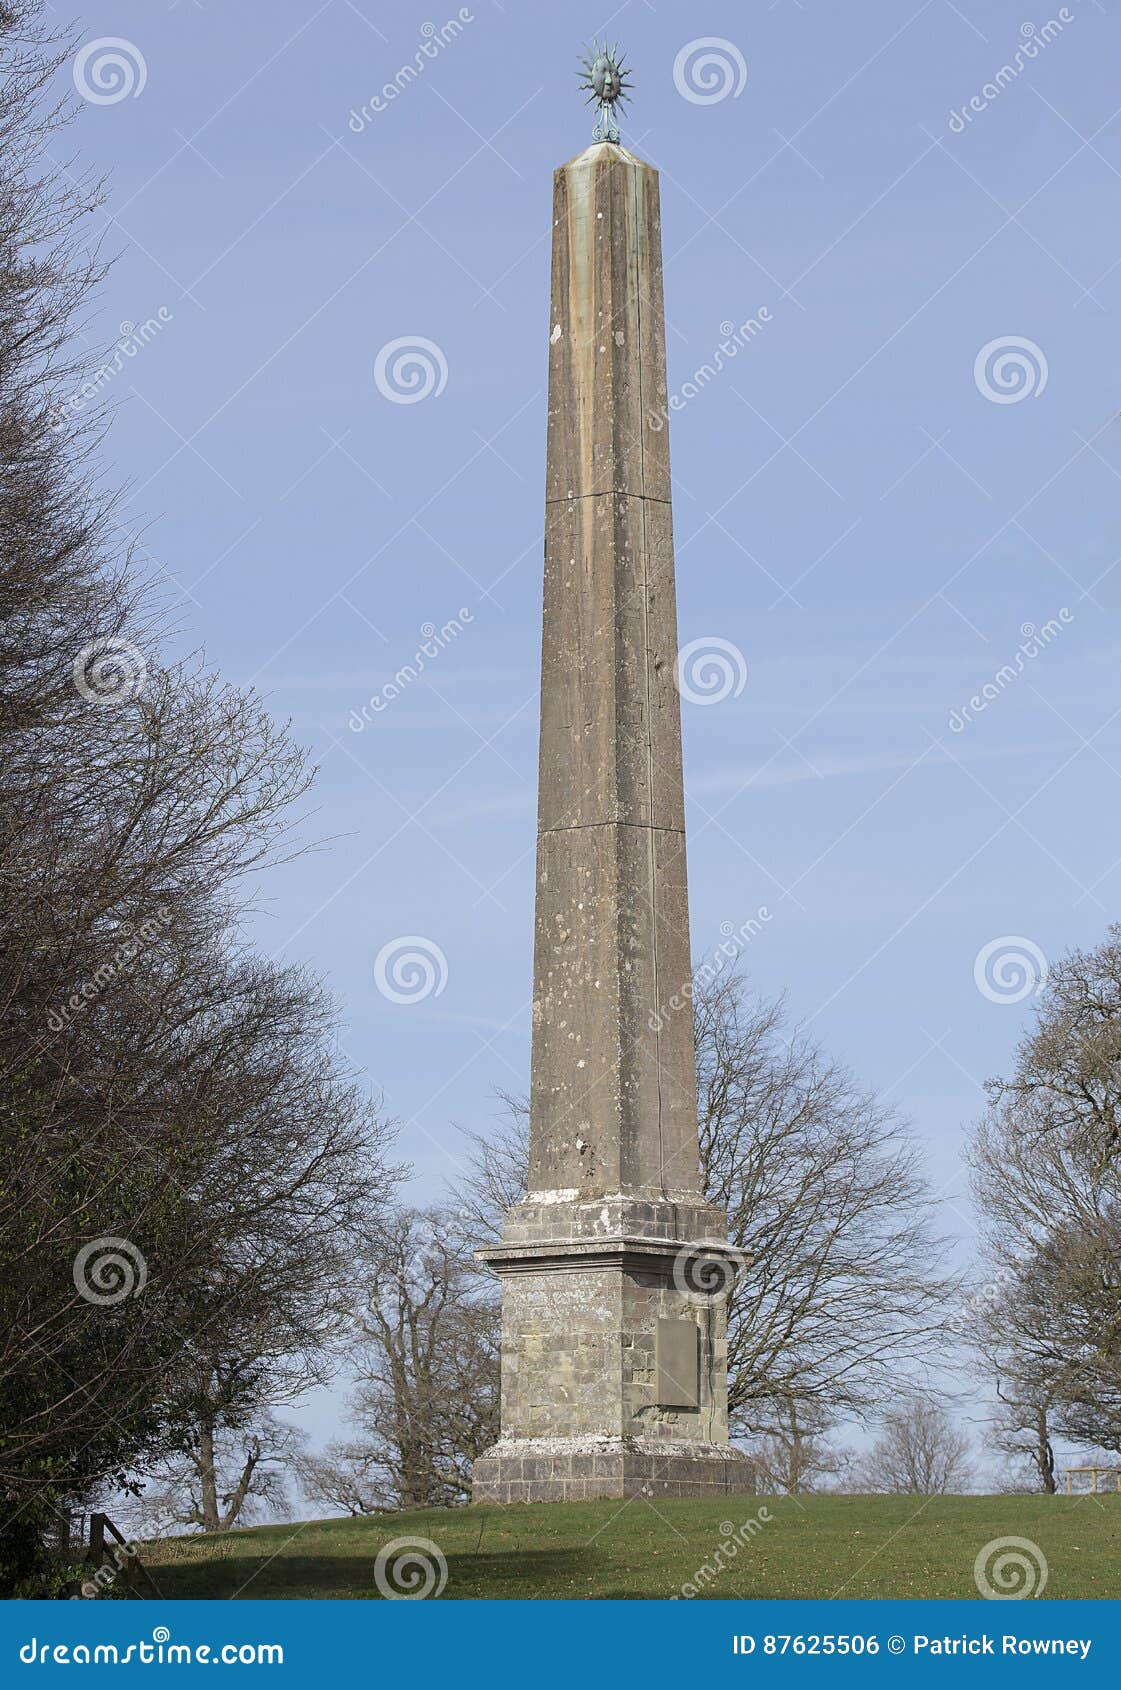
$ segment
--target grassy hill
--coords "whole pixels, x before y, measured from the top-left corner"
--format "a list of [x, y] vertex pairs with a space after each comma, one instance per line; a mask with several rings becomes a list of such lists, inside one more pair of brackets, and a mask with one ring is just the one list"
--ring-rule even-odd
[[816, 1497], [650, 1502], [644, 1500], [474, 1508], [267, 1526], [149, 1546], [143, 1556], [168, 1598], [379, 1598], [374, 1569], [380, 1548], [398, 1538], [421, 1537], [435, 1543], [448, 1568], [442, 1598], [662, 1598], [694, 1594], [707, 1599], [780, 1598], [978, 1598], [973, 1569], [980, 1551], [1002, 1537], [1029, 1539], [1048, 1564], [1047, 1598], [1116, 1598], [1121, 1592], [1121, 1497]]

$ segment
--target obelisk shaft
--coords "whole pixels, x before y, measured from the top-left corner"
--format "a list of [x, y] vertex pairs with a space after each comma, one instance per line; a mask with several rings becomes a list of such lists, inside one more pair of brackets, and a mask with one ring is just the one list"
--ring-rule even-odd
[[594, 146], [555, 173], [529, 1191], [505, 1213], [501, 1240], [482, 1253], [502, 1285], [502, 1436], [474, 1464], [473, 1497], [481, 1502], [730, 1494], [749, 1487], [749, 1465], [728, 1443], [725, 1299], [693, 1288], [690, 1263], [727, 1257], [726, 1216], [700, 1193], [681, 759], [658, 190], [656, 171], [611, 142]]
[[571, 1195], [696, 1193], [699, 1179], [692, 1018], [679, 995], [690, 974], [679, 700], [674, 679], [677, 641], [668, 441], [658, 178], [655, 170], [612, 144], [592, 147], [555, 173], [551, 317], [531, 1133], [530, 1194], [564, 1191]]

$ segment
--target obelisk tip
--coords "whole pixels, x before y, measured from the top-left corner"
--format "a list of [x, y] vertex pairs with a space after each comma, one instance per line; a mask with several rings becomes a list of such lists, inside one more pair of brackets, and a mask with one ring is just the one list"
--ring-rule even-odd
[[610, 47], [594, 39], [590, 47], [586, 48], [579, 73], [581, 87], [589, 94], [586, 103], [597, 105], [597, 117], [592, 137], [593, 142], [620, 142], [620, 132], [614, 108], [627, 103], [633, 86], [630, 69], [625, 66], [625, 55], [621, 54], [617, 43]]

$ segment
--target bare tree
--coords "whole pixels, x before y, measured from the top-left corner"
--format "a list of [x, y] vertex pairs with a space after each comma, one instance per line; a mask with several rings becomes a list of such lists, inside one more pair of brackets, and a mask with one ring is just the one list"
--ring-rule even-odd
[[819, 1406], [804, 1407], [792, 1402], [786, 1423], [777, 1425], [770, 1433], [754, 1442], [751, 1455], [757, 1471], [757, 1491], [796, 1495], [840, 1488], [852, 1465], [851, 1452], [831, 1441], [832, 1422], [829, 1415]]
[[1047, 1244], [1032, 1255], [1021, 1280], [1022, 1309], [1017, 1321], [1035, 1335], [1026, 1375], [1039, 1394], [1049, 1388], [1055, 1427], [1078, 1444], [1121, 1451], [1121, 1213], [1111, 1211], [1093, 1224], [1057, 1228]]
[[347, 1335], [349, 1300], [362, 1244], [389, 1204], [398, 1173], [385, 1159], [392, 1127], [353, 1082], [339, 1074], [329, 1006], [307, 993], [300, 974], [262, 972], [252, 999], [253, 1028], [244, 1026], [233, 1077], [240, 1083], [235, 1110], [225, 1098], [223, 1158], [193, 1197], [196, 1231], [210, 1243], [202, 1318], [185, 1337], [167, 1404], [169, 1424], [157, 1470], [166, 1477], [168, 1466], [195, 1474], [201, 1499], [196, 1512], [207, 1530], [223, 1529], [238, 1518], [240, 1498], [254, 1494], [235, 1483], [227, 1488], [236, 1506], [220, 1510], [221, 1452], [245, 1445], [250, 1471], [260, 1462], [260, 1430], [275, 1442], [274, 1410], [331, 1378]]
[[319, 1452], [303, 1454], [299, 1459], [298, 1471], [305, 1494], [312, 1500], [355, 1518], [390, 1510], [395, 1505], [393, 1489], [387, 1482], [380, 1441], [374, 1446], [357, 1439], [353, 1441], [333, 1440]]
[[500, 1236], [504, 1211], [524, 1200], [528, 1186], [529, 1148], [529, 1098], [498, 1087], [494, 1095], [499, 1106], [491, 1127], [485, 1132], [464, 1134], [468, 1148], [467, 1160], [457, 1170], [453, 1192], [462, 1233], [485, 1243], [496, 1242]]
[[999, 1406], [992, 1425], [993, 1442], [998, 1450], [1012, 1461], [1013, 1471], [1028, 1475], [1030, 1488], [1054, 1495], [1056, 1488], [1056, 1458], [1052, 1439], [1050, 1417], [1052, 1406], [1050, 1394], [1045, 1387], [1017, 1379], [1014, 1374], [997, 1372], [994, 1385]]
[[933, 1231], [933, 1208], [921, 1169], [921, 1154], [898, 1117], [797, 1028], [789, 1025], [782, 1005], [754, 999], [736, 973], [725, 974], [699, 993], [695, 1001], [702, 1167], [706, 1193], [728, 1210], [730, 1238], [753, 1262], [733, 1289], [729, 1310], [729, 1405], [733, 1423], [750, 1432], [787, 1424], [793, 1405], [823, 1406], [834, 1414], [866, 1409], [906, 1377], [920, 1377], [943, 1321], [948, 1282], [938, 1269], [944, 1247]]
[[969, 1437], [955, 1425], [946, 1410], [932, 1401], [914, 1398], [882, 1416], [882, 1432], [861, 1465], [857, 1488], [869, 1491], [929, 1495], [937, 1495], [968, 1490], [973, 1475]]
[[380, 1509], [446, 1506], [469, 1498], [471, 1462], [498, 1436], [498, 1319], [493, 1299], [481, 1294], [486, 1287], [454, 1211], [403, 1209], [370, 1235], [362, 1264], [362, 1295], [356, 1306], [351, 1358], [359, 1377], [349, 1413], [358, 1435], [350, 1444], [337, 1444], [302, 1465], [304, 1490], [315, 1499], [359, 1513]]
[[147, 1479], [134, 1512], [153, 1532], [161, 1534], [176, 1526], [192, 1526], [213, 1534], [268, 1515], [286, 1515], [292, 1503], [291, 1481], [298, 1472], [306, 1436], [296, 1427], [282, 1421], [266, 1409], [242, 1415], [239, 1424], [202, 1422], [196, 1430], [182, 1432], [177, 1447], [163, 1454]]
[[[752, 1262], [731, 1290], [729, 1305], [729, 1404], [734, 1430], [778, 1439], [819, 1412], [866, 1411], [903, 1379], [921, 1380], [934, 1342], [940, 1342], [950, 1282], [939, 1269], [944, 1247], [932, 1228], [934, 1210], [922, 1175], [920, 1152], [899, 1118], [790, 1023], [782, 1003], [758, 1000], [734, 971], [700, 983], [694, 995], [702, 1181], [707, 1195], [728, 1211], [730, 1238]], [[481, 1241], [496, 1237], [503, 1209], [525, 1195], [528, 1161], [528, 1112], [524, 1101], [500, 1093], [507, 1113], [491, 1134], [470, 1135], [470, 1173], [457, 1182], [456, 1195]]]
[[[1011, 1077], [989, 1082], [987, 1112], [974, 1133], [968, 1152], [985, 1247], [982, 1271], [1005, 1286], [998, 1307], [978, 1320], [978, 1338], [1001, 1396], [1046, 1414], [1045, 1443], [1056, 1432], [1077, 1442], [1121, 1451], [1121, 1070], [1121, 928], [1113, 927], [1098, 948], [1071, 953], [1054, 964], [1033, 1023], [1019, 1045]], [[1046, 1487], [1048, 1459], [1044, 1448], [1036, 1464]]]

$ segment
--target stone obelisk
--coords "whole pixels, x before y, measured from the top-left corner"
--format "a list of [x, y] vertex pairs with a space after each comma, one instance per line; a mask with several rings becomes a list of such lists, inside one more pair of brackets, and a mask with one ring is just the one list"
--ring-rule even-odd
[[502, 1304], [501, 1441], [474, 1463], [474, 1501], [507, 1502], [593, 1497], [715, 1495], [746, 1488], [746, 1460], [727, 1441], [725, 1299], [731, 1263], [723, 1215], [700, 1192], [680, 733], [658, 174], [611, 138], [592, 146], [555, 172], [554, 193], [529, 1191], [526, 1200], [506, 1213], [501, 1244], [483, 1253], [501, 1279]]

